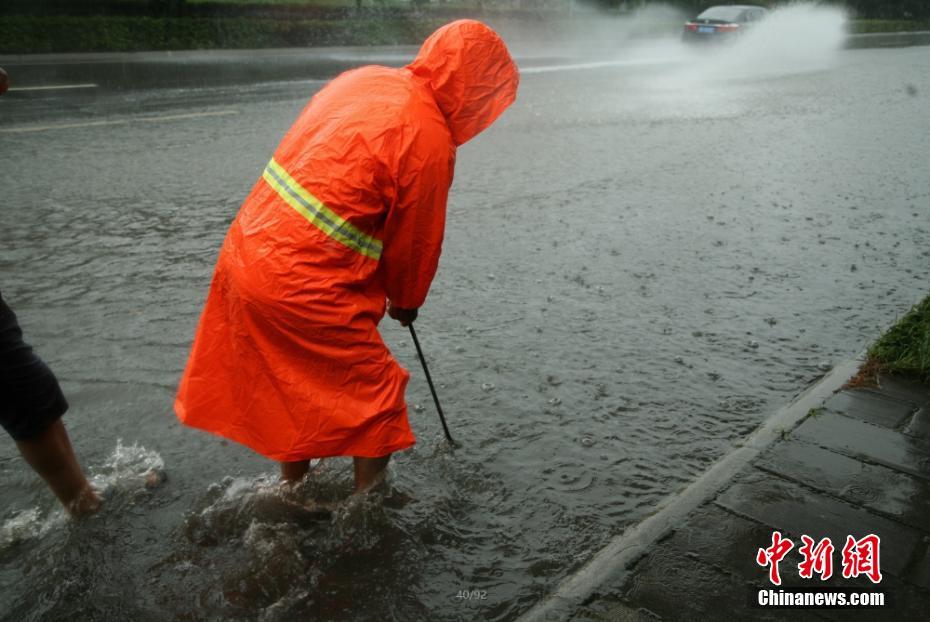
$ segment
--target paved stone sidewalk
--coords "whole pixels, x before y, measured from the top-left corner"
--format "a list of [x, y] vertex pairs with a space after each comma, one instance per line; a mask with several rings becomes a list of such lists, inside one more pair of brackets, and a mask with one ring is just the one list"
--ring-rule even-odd
[[[930, 620], [930, 387], [883, 377], [880, 389], [845, 389], [832, 395], [752, 461], [633, 564], [620, 580], [602, 585], [570, 617], [579, 620]], [[883, 591], [891, 604], [883, 609], [761, 609], [750, 606], [759, 588], [771, 588], [767, 570], [755, 562], [757, 550], [771, 546], [774, 529], [795, 543], [779, 566], [784, 587], [860, 587]], [[860, 538], [872, 532], [880, 537], [880, 568], [884, 579], [875, 587], [866, 577], [842, 578], [842, 551], [848, 534]], [[799, 577], [801, 535], [832, 539], [834, 576], [826, 582]]]

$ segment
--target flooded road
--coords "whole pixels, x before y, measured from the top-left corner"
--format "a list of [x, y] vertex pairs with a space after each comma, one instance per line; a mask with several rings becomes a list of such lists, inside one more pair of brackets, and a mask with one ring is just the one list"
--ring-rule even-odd
[[[836, 363], [853, 356], [926, 292], [930, 259], [929, 48], [842, 51], [785, 63], [751, 54], [685, 50], [672, 43], [600, 59], [551, 62], [539, 56], [520, 62], [525, 69], [518, 101], [494, 127], [460, 149], [440, 270], [416, 325], [453, 434], [463, 447], [449, 452], [407, 330], [385, 320], [383, 336], [413, 377], [407, 394], [418, 444], [392, 461], [390, 491], [368, 500], [349, 500], [351, 462], [329, 459], [298, 490], [280, 491], [274, 464], [234, 444], [180, 426], [170, 410], [224, 231], [282, 135], [321, 80], [132, 90], [12, 91], [0, 101], [0, 286], [34, 346], [58, 374], [72, 407], [65, 419], [80, 457], [105, 493], [104, 511], [82, 523], [67, 522], [5, 435], [0, 441], [0, 613], [3, 619], [376, 619], [505, 620], [522, 613], [604, 544], [724, 456], [765, 419]], [[151, 471], [166, 475], [160, 487], [145, 486]]]

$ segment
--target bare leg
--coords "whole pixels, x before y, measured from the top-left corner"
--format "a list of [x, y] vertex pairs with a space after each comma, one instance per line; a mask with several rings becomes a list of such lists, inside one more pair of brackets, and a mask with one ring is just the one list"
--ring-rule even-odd
[[90, 486], [84, 475], [75, 455], [63, 422], [59, 418], [36, 437], [16, 442], [18, 449], [26, 461], [46, 482], [69, 513], [76, 516], [95, 511], [101, 505], [96, 493]]
[[366, 492], [383, 479], [391, 454], [376, 458], [354, 457], [355, 491], [357, 493]]
[[281, 462], [281, 479], [288, 482], [298, 482], [308, 473], [310, 460], [299, 460], [301, 461], [287, 462]]

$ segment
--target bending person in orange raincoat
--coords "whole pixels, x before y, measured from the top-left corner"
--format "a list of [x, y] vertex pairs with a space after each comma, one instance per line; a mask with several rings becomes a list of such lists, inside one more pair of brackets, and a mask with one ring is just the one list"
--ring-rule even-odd
[[229, 438], [281, 463], [282, 478], [293, 481], [305, 475], [311, 457], [354, 456], [356, 490], [367, 490], [382, 475], [392, 452], [414, 445], [403, 394], [409, 375], [392, 357], [376, 329], [385, 312], [405, 326], [415, 319], [436, 271], [442, 242], [448, 190], [452, 180], [456, 148], [489, 126], [515, 100], [519, 74], [502, 40], [487, 25], [463, 19], [444, 26], [427, 39], [413, 63], [401, 69], [368, 66], [343, 73], [314, 96], [283, 139], [231, 225], [219, 255], [213, 280], [175, 403], [176, 415], [186, 424]]

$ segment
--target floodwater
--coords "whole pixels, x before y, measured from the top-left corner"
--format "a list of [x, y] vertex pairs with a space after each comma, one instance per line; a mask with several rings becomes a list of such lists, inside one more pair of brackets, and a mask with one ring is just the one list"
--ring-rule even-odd
[[407, 330], [385, 320], [384, 337], [413, 377], [407, 394], [418, 445], [393, 460], [388, 489], [365, 499], [349, 498], [351, 466], [347, 459], [326, 460], [294, 491], [277, 486], [275, 465], [236, 445], [177, 424], [170, 405], [225, 229], [284, 131], [321, 82], [312, 80], [188, 88], [12, 92], [0, 101], [0, 286], [32, 342], [59, 376], [73, 407], [65, 417], [79, 455], [106, 499], [101, 513], [77, 523], [66, 519], [6, 438], [0, 438], [0, 611], [2, 619], [504, 620], [525, 611], [610, 539], [695, 478], [832, 365], [853, 356], [927, 291], [930, 238], [930, 114], [930, 48], [836, 51], [832, 43], [792, 59], [761, 36], [742, 49], [688, 50], [673, 42], [616, 49], [607, 57], [552, 60], [526, 55], [519, 101], [493, 128], [460, 149], [441, 266], [417, 326], [451, 429], [462, 448], [448, 450]]

